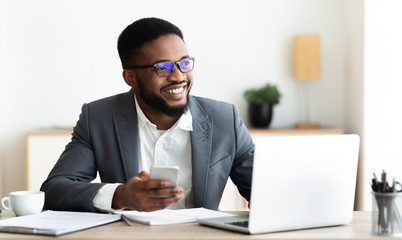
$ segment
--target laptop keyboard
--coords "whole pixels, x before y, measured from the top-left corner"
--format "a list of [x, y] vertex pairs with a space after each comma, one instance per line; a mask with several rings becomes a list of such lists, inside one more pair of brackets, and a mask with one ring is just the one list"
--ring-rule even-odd
[[248, 228], [248, 225], [249, 221], [247, 220], [243, 221], [229, 222], [225, 223], [227, 224], [243, 227]]

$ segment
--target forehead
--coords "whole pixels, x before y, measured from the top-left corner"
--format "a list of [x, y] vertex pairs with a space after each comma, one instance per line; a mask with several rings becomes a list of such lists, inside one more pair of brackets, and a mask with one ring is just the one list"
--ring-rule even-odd
[[185, 44], [183, 40], [178, 36], [174, 34], [168, 34], [170, 35], [165, 35], [145, 44], [141, 49], [141, 55], [142, 59], [139, 59], [139, 61], [148, 63], [152, 63], [158, 61], [164, 60], [177, 61], [184, 57], [184, 56], [188, 56], [188, 52]]

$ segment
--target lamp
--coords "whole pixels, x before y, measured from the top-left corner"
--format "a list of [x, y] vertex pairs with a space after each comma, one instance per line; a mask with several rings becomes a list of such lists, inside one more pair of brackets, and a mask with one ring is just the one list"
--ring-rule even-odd
[[304, 92], [305, 102], [304, 106], [305, 110], [305, 121], [300, 123], [296, 123], [296, 128], [319, 128], [321, 124], [309, 122], [309, 91], [308, 93], [309, 82], [320, 79], [320, 40], [318, 34], [301, 34], [299, 35], [295, 35], [293, 39], [293, 75], [296, 81], [302, 81], [304, 86]]

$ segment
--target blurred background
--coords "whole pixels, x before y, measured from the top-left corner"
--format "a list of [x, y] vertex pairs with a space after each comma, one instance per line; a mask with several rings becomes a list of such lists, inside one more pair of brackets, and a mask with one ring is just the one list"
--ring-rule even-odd
[[400, 62], [402, 37], [400, 25], [401, 21], [402, 1], [394, 0], [231, 0], [175, 1], [91, 0], [0, 0], [0, 161], [0, 180], [1, 196], [25, 187], [26, 158], [25, 137], [26, 132], [39, 129], [70, 128], [76, 123], [83, 103], [130, 90], [121, 76], [122, 70], [116, 47], [118, 36], [125, 27], [139, 18], [155, 16], [170, 21], [182, 29], [190, 56], [196, 57], [195, 79], [191, 94], [225, 101], [236, 104], [247, 125], [247, 105], [242, 93], [248, 88], [259, 87], [268, 82], [277, 85], [283, 96], [280, 103], [275, 106], [271, 128], [293, 128], [303, 117], [303, 94], [301, 84], [292, 77], [292, 37], [297, 34], [319, 34], [321, 47], [321, 77], [309, 85], [309, 117], [323, 127], [338, 128], [347, 133], [359, 133], [362, 142], [360, 156], [357, 196], [357, 209], [370, 208], [369, 183], [373, 171], [380, 172], [384, 167], [391, 174], [402, 177], [402, 153], [400, 149], [402, 133], [402, 116], [399, 104], [402, 103]]

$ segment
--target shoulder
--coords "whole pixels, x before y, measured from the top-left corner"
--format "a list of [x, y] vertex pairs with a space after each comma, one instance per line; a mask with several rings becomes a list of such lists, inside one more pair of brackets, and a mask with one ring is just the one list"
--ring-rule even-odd
[[191, 96], [190, 99], [190, 105], [196, 106], [208, 111], [228, 109], [227, 110], [233, 109], [235, 106], [232, 104], [225, 102], [217, 100], [201, 97], [195, 96]]
[[118, 94], [100, 99], [91, 102], [83, 105], [83, 107], [93, 114], [109, 114], [112, 112], [122, 112], [120, 113], [135, 111], [135, 107], [134, 96], [133, 90], [130, 90], [129, 92], [123, 93]]
[[211, 117], [216, 120], [224, 118], [225, 119], [230, 118], [237, 117], [238, 113], [237, 107], [234, 105], [230, 103], [225, 102], [197, 96], [191, 96], [190, 99], [190, 110], [193, 115], [204, 115], [210, 117]]
[[93, 106], [105, 107], [110, 106], [121, 106], [122, 104], [125, 105], [124, 103], [134, 103], [134, 95], [132, 90], [131, 90], [128, 92], [122, 93], [107, 97], [96, 100], [89, 103], [88, 104], [88, 105]]

